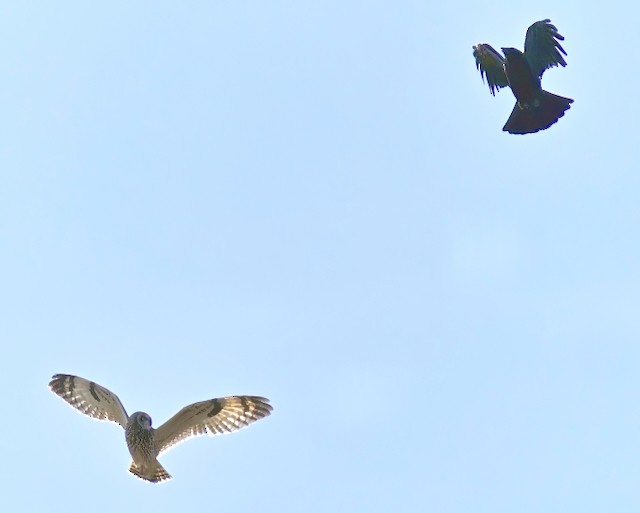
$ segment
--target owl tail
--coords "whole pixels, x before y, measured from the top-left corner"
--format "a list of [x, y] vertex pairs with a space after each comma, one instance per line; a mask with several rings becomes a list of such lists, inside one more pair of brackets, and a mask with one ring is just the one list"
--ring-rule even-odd
[[167, 472], [159, 462], [155, 461], [155, 467], [151, 468], [148, 468], [146, 472], [134, 462], [132, 462], [130, 466], [129, 471], [136, 476], [142, 479], [153, 483], [157, 483], [162, 481], [171, 479], [171, 475]]

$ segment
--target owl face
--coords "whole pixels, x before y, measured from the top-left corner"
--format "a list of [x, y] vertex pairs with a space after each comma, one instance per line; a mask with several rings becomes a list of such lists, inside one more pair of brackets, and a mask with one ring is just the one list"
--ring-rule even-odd
[[150, 430], [152, 425], [152, 421], [150, 416], [143, 412], [137, 412], [132, 415], [132, 417], [139, 427], [146, 430]]

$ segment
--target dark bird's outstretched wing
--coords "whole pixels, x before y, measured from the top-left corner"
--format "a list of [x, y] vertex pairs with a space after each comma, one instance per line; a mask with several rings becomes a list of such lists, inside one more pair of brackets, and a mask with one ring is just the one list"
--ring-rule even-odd
[[566, 66], [566, 62], [561, 54], [568, 55], [557, 40], [564, 40], [564, 37], [557, 32], [557, 28], [551, 24], [549, 18], [532, 24], [527, 30], [525, 42], [525, 51], [524, 53], [535, 76], [541, 77], [546, 69], [559, 65]]
[[491, 92], [495, 97], [495, 92], [501, 88], [508, 86], [507, 78], [503, 67], [504, 59], [494, 48], [487, 44], [478, 44], [473, 47], [473, 52], [476, 62], [476, 67], [480, 72], [484, 82], [485, 77]]

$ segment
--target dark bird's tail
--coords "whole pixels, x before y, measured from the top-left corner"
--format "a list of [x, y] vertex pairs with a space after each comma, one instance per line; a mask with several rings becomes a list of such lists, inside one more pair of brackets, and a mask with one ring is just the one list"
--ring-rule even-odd
[[558, 121], [570, 107], [573, 100], [550, 93], [543, 90], [534, 100], [525, 103], [517, 102], [512, 112], [503, 129], [503, 130], [513, 134], [521, 134], [534, 133], [547, 128]]

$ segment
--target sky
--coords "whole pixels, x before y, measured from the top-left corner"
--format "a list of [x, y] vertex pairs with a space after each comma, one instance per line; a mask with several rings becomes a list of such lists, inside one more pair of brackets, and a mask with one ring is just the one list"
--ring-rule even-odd
[[[439, 513], [636, 512], [640, 504], [639, 438], [640, 300], [640, 154], [637, 129], [640, 72], [633, 56], [639, 10], [635, 2], [471, 2], [292, 0], [216, 2], [116, 2], [28, 1], [4, 4], [0, 18], [0, 332], [5, 410], [0, 447], [6, 461], [0, 470], [2, 511], [180, 511], [205, 508], [223, 512], [435, 512]], [[127, 472], [130, 460], [121, 428], [80, 415], [49, 391], [47, 384], [54, 373], [70, 373], [93, 380], [118, 394], [128, 412], [148, 411], [156, 427], [188, 403], [241, 393], [269, 397], [273, 415], [233, 435], [189, 440], [159, 458], [174, 479], [158, 486], [142, 482]], [[565, 116], [548, 130], [522, 137], [501, 132], [515, 100], [507, 88], [493, 98], [475, 67], [471, 46], [479, 42], [523, 48], [527, 26], [549, 17], [564, 36], [568, 66], [545, 72], [544, 89], [576, 100]]]

